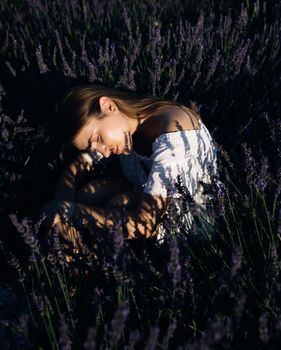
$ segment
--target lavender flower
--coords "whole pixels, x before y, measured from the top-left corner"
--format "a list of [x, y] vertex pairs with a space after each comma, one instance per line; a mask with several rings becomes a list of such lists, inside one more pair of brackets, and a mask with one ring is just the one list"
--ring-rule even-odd
[[276, 197], [280, 196], [281, 190], [281, 167], [279, 167], [277, 171], [277, 182], [278, 186], [276, 188], [274, 194]]
[[21, 51], [23, 55], [24, 59], [27, 64], [28, 68], [30, 66], [30, 62], [28, 58], [28, 55], [26, 51], [25, 43], [23, 39], [24, 38], [20, 38], [21, 46]]
[[[217, 152], [220, 156], [219, 155], [218, 160], [219, 162], [221, 156], [227, 163], [229, 167], [233, 170], [234, 168], [234, 164], [231, 162], [230, 157], [227, 152], [227, 151], [223, 149], [223, 147], [214, 140], [212, 140], [212, 144], [216, 147], [217, 151]], [[242, 146], [244, 145], [246, 144], [242, 144]]]
[[7, 61], [5, 61], [6, 66], [8, 67], [12, 75], [15, 77], [17, 76], [16, 70], [12, 67], [11, 63]]
[[168, 345], [171, 338], [173, 338], [173, 335], [177, 325], [177, 321], [176, 318], [173, 318], [171, 322], [169, 324], [168, 329], [168, 333], [166, 337], [165, 336], [164, 344], [161, 345], [165, 345], [163, 347], [167, 348]]
[[111, 323], [110, 340], [111, 345], [117, 345], [117, 344], [124, 329], [125, 323], [129, 313], [128, 302], [128, 301], [124, 300], [126, 301], [121, 301], [119, 305], [118, 304], [118, 309], [115, 313], [113, 319]]
[[77, 56], [76, 52], [72, 49], [66, 36], [65, 39], [66, 45], [69, 51], [70, 53], [71, 51], [72, 57], [72, 62], [71, 66], [73, 67], [71, 67], [73, 72], [76, 74], [75, 63]]
[[206, 82], [207, 84], [214, 74], [217, 67], [218, 63], [221, 58], [221, 56], [218, 49], [217, 49], [215, 53], [211, 63], [209, 67], [207, 76], [206, 77]]
[[243, 253], [240, 247], [239, 246], [235, 246], [233, 249], [232, 254], [232, 263], [231, 274], [231, 278], [232, 278], [236, 275], [237, 271], [241, 268]]
[[94, 63], [86, 61], [86, 64], [88, 68], [89, 72], [89, 76], [88, 78], [90, 82], [93, 82], [97, 80], [98, 75], [98, 71], [99, 71], [95, 62]]
[[235, 303], [233, 316], [234, 320], [234, 321], [237, 326], [238, 327], [242, 314], [242, 313], [245, 308], [245, 307], [247, 296], [245, 293], [241, 293], [243, 294], [238, 297], [236, 297]]
[[40, 43], [39, 46], [36, 50], [36, 55], [38, 66], [40, 70], [40, 74], [44, 74], [49, 71], [49, 68], [47, 66], [44, 62], [42, 51], [42, 46]]
[[62, 266], [66, 266], [67, 265], [65, 261], [65, 256], [62, 250], [62, 245], [59, 238], [59, 233], [58, 228], [55, 224], [55, 226], [51, 228], [53, 229], [52, 236], [54, 244], [53, 246], [56, 253], [58, 257], [59, 264]]
[[0, 240], [0, 249], [2, 253], [6, 258], [9, 265], [17, 271], [19, 276], [19, 282], [23, 282], [26, 276], [25, 272], [23, 272], [22, 268], [19, 261], [17, 257], [8, 250], [3, 241]]
[[84, 343], [83, 345], [85, 349], [86, 350], [95, 350], [96, 346], [95, 337], [96, 339], [96, 329], [94, 327], [90, 327], [88, 331], [87, 338]]
[[18, 46], [18, 42], [15, 37], [11, 32], [10, 34], [9, 34], [12, 40], [11, 41], [13, 49], [16, 51]]
[[277, 227], [277, 236], [280, 240], [281, 238], [281, 208], [280, 206], [278, 214]]
[[105, 41], [104, 57], [104, 60], [107, 64], [108, 65], [110, 64], [110, 60], [109, 47], [109, 38], [106, 38]]
[[58, 66], [57, 65], [57, 47], [55, 44], [53, 51], [52, 60], [54, 67]]
[[123, 3], [123, 16], [127, 29], [131, 36], [132, 31], [131, 22], [131, 18], [129, 17], [127, 9], [125, 5]]
[[177, 181], [175, 184], [176, 187], [179, 192], [182, 196], [182, 202], [183, 212], [186, 213], [188, 212], [187, 205], [188, 203], [192, 216], [196, 216], [197, 214], [197, 204], [191, 195], [189, 191], [186, 186], [182, 185], [182, 180], [180, 175], [177, 176]]
[[53, 31], [55, 32], [57, 43], [60, 53], [63, 62], [64, 74], [65, 72], [66, 76], [69, 76], [73, 78], [76, 78], [76, 75], [71, 68], [65, 58], [63, 54], [63, 48], [61, 40], [59, 35], [58, 30]]
[[218, 206], [218, 212], [219, 216], [225, 215], [226, 212], [225, 207], [225, 198], [226, 190], [224, 186], [219, 185], [218, 188], [216, 196], [217, 196]]
[[279, 264], [279, 258], [277, 253], [276, 246], [271, 246], [270, 250], [271, 260], [272, 261], [271, 268], [272, 275], [273, 281], [273, 283], [277, 281], [278, 281], [280, 271]]
[[261, 193], [264, 193], [266, 187], [268, 182], [268, 175], [269, 177], [268, 170], [269, 166], [267, 157], [263, 156], [262, 158], [261, 165], [261, 169], [258, 177], [257, 186]]
[[45, 304], [50, 313], [53, 313], [54, 311], [49, 299], [47, 295], [44, 295], [44, 298]]
[[56, 264], [56, 260], [54, 256], [51, 252], [48, 252], [47, 259], [48, 263], [49, 261], [51, 265], [54, 272], [57, 272], [55, 273], [59, 272], [59, 270]]
[[150, 328], [150, 334], [147, 345], [146, 344], [145, 350], [154, 350], [158, 344], [157, 342], [159, 333], [160, 332], [160, 328], [157, 326]]
[[[113, 257], [115, 261], [116, 261], [121, 251], [124, 244], [124, 238], [121, 230], [116, 230], [115, 234], [114, 235], [114, 253]], [[118, 226], [121, 227], [122, 227], [122, 222], [120, 222]]]
[[37, 257], [40, 256], [39, 245], [39, 243], [36, 236], [35, 235], [34, 230], [33, 228], [29, 226], [29, 222], [26, 218], [20, 223], [17, 218], [15, 214], [10, 214], [9, 216], [12, 222], [17, 229], [21, 234], [23, 238], [25, 243], [30, 247], [31, 253], [29, 257], [30, 262], [34, 262], [37, 261]]
[[248, 209], [251, 207], [250, 200], [249, 196], [245, 194], [244, 193], [243, 206]]
[[172, 279], [174, 287], [175, 287], [175, 285], [181, 281], [181, 267], [179, 261], [179, 250], [177, 245], [177, 241], [175, 237], [173, 236], [171, 241], [170, 252], [170, 261], [168, 265], [168, 270], [171, 275], [172, 275]]
[[268, 343], [269, 339], [267, 323], [267, 316], [266, 312], [264, 312], [260, 315], [259, 320], [259, 337], [264, 344]]
[[20, 332], [24, 335], [25, 339], [25, 342], [28, 342], [28, 324], [29, 316], [26, 314], [21, 314], [18, 318], [19, 325], [18, 325]]
[[65, 318], [64, 314], [61, 314], [60, 319], [60, 325], [59, 327], [60, 337], [59, 339], [60, 349], [65, 350], [71, 350], [71, 348], [72, 340], [70, 339], [68, 326]]
[[243, 38], [242, 40], [242, 44], [240, 44], [235, 52], [234, 51], [233, 57], [233, 61], [235, 66], [235, 70], [233, 74], [233, 76], [234, 76], [238, 75], [241, 69], [244, 59], [247, 54], [247, 52], [252, 45], [251, 41], [248, 37], [245, 44], [244, 43]]
[[248, 184], [256, 178], [256, 171], [257, 165], [255, 160], [252, 155], [252, 151], [250, 147], [248, 148], [246, 143], [242, 143], [241, 145], [244, 152], [245, 162], [245, 168], [247, 172], [247, 175], [246, 180]]
[[275, 327], [276, 333], [279, 335], [281, 332], [281, 314], [280, 312], [276, 320]]
[[140, 337], [140, 332], [137, 330], [133, 331], [131, 331], [130, 334], [128, 345], [129, 346], [125, 346], [125, 350], [134, 350], [136, 346], [135, 345], [138, 340]]
[[37, 310], [41, 316], [44, 316], [45, 312], [45, 304], [43, 298], [39, 295], [37, 295], [33, 293], [32, 295], [33, 299], [34, 302], [37, 309]]

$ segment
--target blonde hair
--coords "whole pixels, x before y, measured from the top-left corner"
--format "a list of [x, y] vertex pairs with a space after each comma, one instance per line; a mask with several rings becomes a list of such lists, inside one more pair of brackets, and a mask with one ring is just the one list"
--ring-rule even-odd
[[102, 115], [99, 103], [99, 97], [106, 96], [112, 99], [122, 113], [131, 118], [140, 119], [145, 119], [157, 111], [167, 108], [167, 105], [181, 107], [190, 117], [190, 113], [194, 115], [198, 120], [199, 116], [194, 110], [182, 104], [169, 100], [163, 99], [149, 95], [145, 95], [132, 92], [125, 88], [115, 89], [93, 84], [76, 85], [69, 89], [58, 101], [55, 108], [55, 111], [63, 125], [63, 129], [62, 130], [67, 143], [71, 143], [79, 133], [82, 127], [86, 125], [93, 117], [100, 119], [104, 118], [104, 115]]

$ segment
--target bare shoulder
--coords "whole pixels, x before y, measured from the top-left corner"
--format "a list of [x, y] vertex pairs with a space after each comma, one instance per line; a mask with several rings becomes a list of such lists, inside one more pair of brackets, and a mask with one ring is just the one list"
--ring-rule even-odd
[[199, 129], [201, 120], [199, 116], [198, 115], [196, 116], [191, 113], [187, 113], [186, 111], [179, 107], [175, 106], [169, 106], [169, 109], [163, 113], [160, 125], [159, 131], [159, 135], [166, 133], [178, 131], [183, 130], [190, 130]]

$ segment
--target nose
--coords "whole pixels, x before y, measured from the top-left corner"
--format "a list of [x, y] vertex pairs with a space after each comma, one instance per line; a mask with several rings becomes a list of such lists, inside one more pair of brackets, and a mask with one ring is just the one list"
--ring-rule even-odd
[[111, 148], [113, 147], [108, 146], [104, 146], [101, 152], [104, 156], [106, 158], [110, 157], [111, 154], [113, 149]]
[[99, 144], [98, 147], [95, 147], [95, 150], [102, 154], [105, 158], [111, 157], [110, 156], [111, 154], [114, 149], [115, 148], [110, 146], [104, 145], [100, 146]]

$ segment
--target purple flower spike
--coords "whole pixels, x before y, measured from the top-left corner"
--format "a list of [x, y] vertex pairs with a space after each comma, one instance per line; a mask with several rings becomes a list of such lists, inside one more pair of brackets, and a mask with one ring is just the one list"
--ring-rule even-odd
[[114, 313], [114, 317], [111, 323], [111, 325], [110, 340], [111, 344], [115, 345], [117, 344], [124, 329], [125, 323], [126, 320], [129, 314], [128, 302], [127, 301], [123, 301], [119, 303], [118, 310]]
[[68, 332], [69, 332], [68, 326], [64, 315], [62, 314], [60, 318], [60, 328], [59, 326], [60, 337], [59, 339], [60, 349], [65, 350], [71, 350], [71, 347], [72, 341], [69, 336]]

